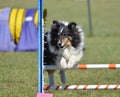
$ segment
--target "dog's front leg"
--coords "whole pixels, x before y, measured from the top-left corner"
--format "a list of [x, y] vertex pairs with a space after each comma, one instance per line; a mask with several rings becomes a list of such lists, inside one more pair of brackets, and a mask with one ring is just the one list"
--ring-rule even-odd
[[61, 68], [60, 72], [59, 72], [61, 81], [64, 85], [66, 83], [66, 79], [65, 70], [67, 67], [66, 59], [65, 58], [61, 56], [57, 56], [56, 64], [60, 67], [58, 68]]
[[66, 79], [65, 70], [60, 70], [59, 75], [60, 73], [60, 78], [62, 83], [65, 84], [66, 83]]
[[73, 56], [71, 56], [68, 62], [67, 67], [67, 68], [71, 68], [74, 67], [74, 66], [76, 62]]
[[67, 68], [71, 68], [75, 66], [81, 59], [83, 55], [83, 51], [82, 50], [79, 54], [71, 55], [69, 59], [67, 64]]
[[48, 70], [49, 82], [50, 87], [51, 86], [52, 86], [56, 85], [54, 83], [54, 71], [56, 70]]

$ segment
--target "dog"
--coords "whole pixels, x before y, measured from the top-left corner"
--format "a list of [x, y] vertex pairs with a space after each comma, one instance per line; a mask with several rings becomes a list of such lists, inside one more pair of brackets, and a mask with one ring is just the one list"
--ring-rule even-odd
[[[52, 24], [51, 28], [46, 34], [45, 32], [44, 42], [45, 40], [44, 51], [44, 65], [56, 65], [60, 68], [60, 75], [61, 81], [64, 85], [66, 82], [65, 69], [74, 67], [81, 59], [83, 57], [84, 45], [84, 35], [83, 31], [81, 27], [77, 25], [78, 24], [74, 22], [70, 22], [60, 21], [54, 20]], [[53, 72], [54, 74], [55, 70], [46, 70], [48, 71], [49, 79], [49, 85], [51, 86], [55, 85], [54, 82], [54, 77]]]

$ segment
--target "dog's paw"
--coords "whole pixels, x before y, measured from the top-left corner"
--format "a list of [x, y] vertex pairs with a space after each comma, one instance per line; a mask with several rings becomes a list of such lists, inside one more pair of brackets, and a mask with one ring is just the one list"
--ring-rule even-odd
[[75, 64], [67, 64], [67, 68], [73, 68]]
[[67, 68], [73, 68], [75, 65], [76, 61], [71, 59], [71, 61], [70, 59], [67, 65]]
[[59, 68], [62, 69], [66, 69], [68, 67], [64, 65], [59, 65]]
[[61, 64], [56, 65], [61, 69], [66, 69], [67, 67], [68, 66]]
[[73, 68], [79, 61], [81, 56], [77, 55], [71, 55], [67, 64], [67, 68]]

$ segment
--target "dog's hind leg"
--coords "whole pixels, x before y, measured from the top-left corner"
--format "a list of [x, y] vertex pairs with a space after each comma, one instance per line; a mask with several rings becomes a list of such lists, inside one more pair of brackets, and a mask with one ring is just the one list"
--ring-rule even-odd
[[62, 83], [65, 84], [66, 83], [66, 79], [65, 70], [60, 70], [59, 75], [60, 73], [60, 78]]
[[54, 71], [50, 70], [51, 71], [48, 71], [49, 83], [50, 86], [54, 86], [55, 85], [54, 82]]

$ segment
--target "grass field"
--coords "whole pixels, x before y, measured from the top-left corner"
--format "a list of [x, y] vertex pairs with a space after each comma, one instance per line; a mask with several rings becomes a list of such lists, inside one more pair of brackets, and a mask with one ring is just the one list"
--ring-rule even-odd
[[8, 0], [10, 1], [4, 0], [0, 0], [0, 5], [1, 9], [3, 7], [9, 7], [13, 8], [11, 7], [18, 8], [35, 8], [33, 7], [37, 8], [38, 4], [38, 0]]
[[[92, 19], [93, 29], [93, 36], [89, 36], [88, 18], [87, 9], [87, 5], [86, 0], [44, 0], [44, 7], [48, 9], [47, 25], [47, 29], [49, 28], [52, 21], [53, 20], [59, 20], [74, 21], [81, 25], [85, 33], [85, 42], [86, 50], [83, 59], [79, 62], [82, 63], [120, 63], [120, 44], [119, 46], [120, 40], [120, 26], [119, 28], [120, 22], [120, 12], [119, 14], [120, 5], [119, 7], [120, 1], [118, 0], [91, 0]], [[37, 71], [38, 73], [37, 66], [37, 52], [21, 52], [23, 53], [17, 52], [9, 53], [5, 52], [7, 53], [0, 53], [0, 97], [35, 97], [37, 92]], [[74, 70], [69, 70], [66, 72], [67, 76], [67, 84], [71, 84], [69, 85], [76, 84], [120, 84], [120, 70], [82, 70], [78, 71]], [[120, 93], [120, 91], [106, 90], [107, 91], [100, 90], [96, 91], [91, 90], [87, 91], [44, 91], [47, 93], [53, 93], [55, 97], [119, 97]], [[26, 8], [37, 7], [37, 0], [6, 0], [0, 0], [0, 7], [22, 7]], [[55, 76], [56, 81], [56, 85], [60, 85], [61, 84], [59, 78], [58, 71], [56, 71]], [[48, 82], [47, 73], [45, 71], [45, 83], [47, 86]]]

